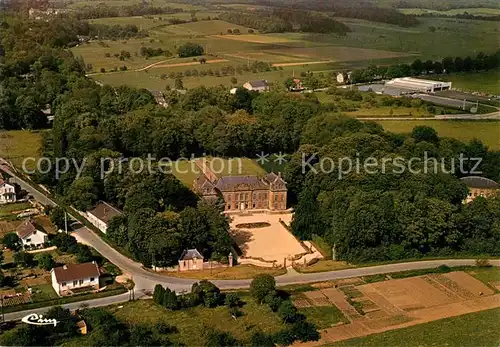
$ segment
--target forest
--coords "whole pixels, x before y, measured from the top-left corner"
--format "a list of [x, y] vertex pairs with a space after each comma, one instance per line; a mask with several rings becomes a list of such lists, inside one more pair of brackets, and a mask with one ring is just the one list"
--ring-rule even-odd
[[246, 13], [238, 12], [228, 12], [219, 14], [219, 19], [227, 21], [234, 24], [250, 27], [265, 33], [298, 31], [303, 32], [330, 33], [334, 33], [340, 35], [344, 35], [351, 30], [344, 24], [329, 17], [317, 14], [313, 14], [308, 11], [285, 9], [279, 9], [255, 11]]

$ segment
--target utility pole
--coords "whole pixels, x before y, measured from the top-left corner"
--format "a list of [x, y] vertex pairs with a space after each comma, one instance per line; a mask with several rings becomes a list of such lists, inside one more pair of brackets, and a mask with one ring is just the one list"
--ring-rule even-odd
[[66, 234], [68, 234], [68, 230], [67, 219], [67, 213], [68, 212], [64, 211], [65, 221], [65, 230]]

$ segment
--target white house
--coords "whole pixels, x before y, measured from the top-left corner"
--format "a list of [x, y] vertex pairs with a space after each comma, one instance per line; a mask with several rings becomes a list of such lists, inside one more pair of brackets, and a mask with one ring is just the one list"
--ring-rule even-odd
[[41, 231], [37, 230], [36, 226], [33, 220], [27, 219], [16, 228], [16, 233], [22, 242], [23, 249], [27, 247], [34, 247], [39, 248], [43, 246], [48, 240], [47, 234]]
[[99, 289], [99, 277], [100, 273], [97, 264], [93, 261], [88, 263], [65, 265], [61, 267], [56, 267], [51, 270], [51, 275], [52, 285], [57, 294], [60, 296], [72, 294], [74, 290], [85, 288], [92, 289]]
[[12, 203], [16, 202], [16, 195], [14, 186], [7, 183], [2, 179], [0, 179], [0, 204]]
[[103, 201], [99, 201], [95, 208], [86, 212], [86, 216], [90, 223], [91, 223], [102, 232], [105, 233], [107, 232], [107, 228], [110, 220], [114, 217], [122, 214], [120, 210], [117, 209]]
[[250, 81], [246, 82], [243, 86], [244, 88], [251, 91], [264, 92], [269, 91], [269, 85], [267, 81], [265, 80], [257, 80], [255, 81]]

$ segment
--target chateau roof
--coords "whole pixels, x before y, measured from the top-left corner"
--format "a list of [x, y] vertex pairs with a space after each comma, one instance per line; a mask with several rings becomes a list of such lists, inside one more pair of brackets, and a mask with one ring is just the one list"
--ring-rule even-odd
[[240, 186], [244, 186], [243, 190], [247, 190], [246, 186], [252, 190], [263, 189], [267, 189], [269, 188], [268, 184], [261, 179], [256, 176], [224, 176], [219, 179], [216, 183], [215, 187], [221, 191], [239, 190], [238, 187]]
[[500, 184], [490, 179], [484, 177], [476, 176], [467, 176], [469, 177], [464, 177], [460, 179], [461, 181], [465, 183], [467, 187], [472, 188], [496, 189], [500, 188]]

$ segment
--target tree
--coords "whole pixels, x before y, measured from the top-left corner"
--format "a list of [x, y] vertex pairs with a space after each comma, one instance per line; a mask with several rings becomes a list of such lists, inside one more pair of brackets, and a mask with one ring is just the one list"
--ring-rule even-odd
[[233, 33], [232, 29], [228, 28], [230, 29], [227, 29], [227, 34], [233, 34]]
[[27, 268], [32, 267], [34, 264], [34, 257], [31, 253], [23, 252], [25, 251], [22, 251], [14, 253], [14, 262], [19, 266]]
[[206, 62], [206, 58], [203, 57], [199, 59], [200, 64], [205, 64]]
[[251, 347], [274, 347], [276, 346], [273, 340], [272, 336], [267, 335], [260, 331], [258, 331], [252, 335], [251, 340]]
[[253, 279], [251, 283], [250, 288], [251, 295], [255, 298], [258, 303], [262, 303], [267, 294], [273, 293], [276, 289], [276, 283], [274, 277], [268, 274], [259, 274]]
[[60, 206], [57, 206], [52, 209], [51, 210], [49, 215], [50, 217], [51, 222], [58, 228], [62, 230], [65, 230], [65, 221], [66, 221], [64, 208], [63, 210]]
[[292, 77], [288, 77], [290, 78], [287, 78], [284, 82], [285, 87], [287, 90], [291, 90], [295, 85], [294, 79]]
[[64, 233], [58, 233], [51, 241], [51, 243], [55, 246], [62, 252], [75, 253], [77, 250], [77, 243], [76, 239], [72, 236], [68, 234]]
[[16, 233], [7, 233], [2, 239], [2, 244], [9, 249], [14, 251], [18, 251], [21, 247], [22, 243], [20, 239], [17, 235]]
[[178, 90], [183, 90], [184, 88], [183, 82], [182, 78], [179, 77], [174, 80], [174, 88]]
[[303, 342], [312, 341], [319, 341], [320, 335], [315, 326], [315, 325], [305, 320], [299, 320], [293, 324], [290, 328], [291, 331], [294, 335], [296, 340]]
[[165, 290], [162, 285], [158, 284], [157, 284], [154, 289], [153, 298], [154, 302], [155, 302], [162, 305], [163, 301], [163, 298], [165, 294]]
[[67, 201], [71, 204], [77, 209], [81, 211], [86, 211], [92, 208], [98, 199], [98, 192], [94, 184], [92, 177], [87, 176], [83, 176], [78, 178], [73, 181], [67, 191], [66, 196]]
[[237, 78], [233, 76], [233, 77], [230, 78], [230, 80], [231, 84], [235, 85], [235, 84], [239, 83], [238, 82]]
[[163, 300], [162, 305], [166, 308], [170, 310], [176, 310], [179, 308], [179, 304], [177, 296], [175, 291], [172, 291], [168, 288], [166, 288], [163, 296]]
[[235, 307], [239, 307], [241, 303], [240, 297], [235, 293], [228, 293], [225, 298], [225, 305], [231, 308]]
[[88, 245], [78, 244], [76, 250], [76, 254], [78, 263], [83, 263], [92, 261], [93, 257], [92, 252], [89, 246]]
[[416, 140], [419, 141], [425, 141], [431, 143], [436, 143], [440, 140], [439, 139], [437, 132], [431, 127], [427, 126], [417, 126], [413, 128], [411, 136]]
[[202, 301], [206, 307], [214, 307], [219, 304], [221, 300], [220, 289], [211, 282], [206, 280], [199, 281], [201, 282], [193, 284], [191, 292], [199, 295], [200, 301]]
[[48, 271], [52, 269], [54, 266], [54, 261], [52, 256], [48, 253], [43, 253], [38, 259], [38, 266], [43, 269]]
[[198, 44], [189, 42], [182, 45], [178, 48], [178, 53], [180, 58], [185, 57], [199, 56], [204, 54], [204, 50], [202, 46]]
[[230, 333], [226, 332], [221, 332], [214, 329], [209, 329], [206, 333], [206, 338], [205, 347], [209, 347], [232, 346], [238, 346], [239, 344], [238, 342]]
[[298, 313], [296, 308], [290, 300], [286, 300], [281, 303], [278, 309], [277, 313], [284, 323], [293, 323], [301, 319], [301, 315], [299, 314]]

